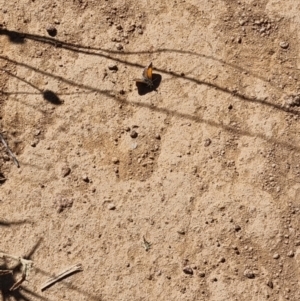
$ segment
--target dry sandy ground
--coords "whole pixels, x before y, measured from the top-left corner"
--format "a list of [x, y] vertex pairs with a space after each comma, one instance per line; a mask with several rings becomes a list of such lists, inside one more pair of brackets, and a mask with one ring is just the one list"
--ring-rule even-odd
[[[1, 269], [14, 268], [13, 275], [0, 276], [1, 300], [133, 300], [137, 301], [148, 300], [300, 300], [300, 202], [300, 157], [299, 93], [300, 61], [299, 50], [300, 2], [295, 0], [219, 1], [215, 0], [109, 1], [0, 0], [0, 86], [0, 131], [21, 165], [18, 169], [2, 144], [0, 150], [0, 251], [32, 259], [34, 268], [18, 290], [8, 292], [14, 281], [20, 278], [20, 269], [13, 260], [1, 260]], [[41, 284], [50, 276], [80, 262], [84, 269], [41, 292]], [[136, 85], [133, 79], [141, 76], [143, 69], [149, 62], [153, 63], [156, 80], [154, 90]]]

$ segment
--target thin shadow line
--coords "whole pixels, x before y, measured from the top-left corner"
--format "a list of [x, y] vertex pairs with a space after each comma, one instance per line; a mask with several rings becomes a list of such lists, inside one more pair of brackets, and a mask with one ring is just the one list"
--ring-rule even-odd
[[[10, 292], [10, 288], [16, 283], [16, 281], [13, 274], [6, 274], [8, 275], [3, 275], [1, 276], [0, 287], [0, 291], [2, 295], [2, 299], [5, 301], [6, 300], [12, 300], [13, 297], [16, 301], [31, 301], [29, 298], [22, 293], [22, 290], [28, 291], [21, 285], [18, 289], [11, 291]], [[27, 256], [22, 256], [23, 258], [30, 259], [30, 258], [34, 253], [36, 251], [42, 240], [42, 238], [40, 238], [30, 251], [27, 254]], [[13, 271], [13, 273], [17, 272], [20, 268], [21, 267], [21, 263], [17, 262], [13, 267], [12, 265], [9, 269]], [[0, 265], [2, 269], [8, 269], [7, 266], [7, 261], [5, 257], [4, 259], [4, 264]]]
[[35, 89], [39, 91], [43, 98], [53, 104], [58, 105], [62, 103], [62, 102], [57, 95], [53, 91], [49, 90], [43, 90], [34, 85], [30, 82], [20, 77], [5, 69], [1, 68], [0, 69], [1, 70], [13, 77], [25, 83]]
[[[240, 131], [235, 128], [232, 128], [228, 126], [216, 123], [217, 122], [206, 120], [200, 119], [199, 117], [183, 113], [179, 113], [173, 110], [162, 108], [155, 107], [149, 104], [145, 104], [138, 102], [130, 102], [120, 98], [114, 95], [114, 91], [110, 90], [101, 90], [97, 88], [87, 85], [79, 84], [70, 80], [66, 79], [61, 76], [55, 75], [46, 71], [42, 71], [36, 68], [24, 63], [16, 61], [0, 55], [0, 59], [8, 61], [14, 64], [19, 65], [32, 70], [43, 75], [51, 77], [59, 80], [69, 84], [70, 85], [78, 87], [105, 95], [110, 98], [116, 101], [123, 103], [131, 104], [133, 103], [138, 106], [145, 107], [149, 108], [151, 110], [184, 118], [200, 123], [202, 122], [210, 125], [216, 127], [221, 127], [227, 131], [231, 131], [239, 133], [246, 136], [255, 137], [259, 137], [267, 142], [278, 143], [286, 147], [291, 148], [296, 148], [299, 152], [300, 148], [285, 142], [279, 142], [262, 134], [255, 135], [250, 132], [246, 131]], [[210, 87], [219, 89], [224, 92], [237, 97], [243, 100], [255, 103], [259, 103], [264, 105], [269, 106], [282, 111], [299, 115], [300, 113], [294, 110], [290, 109], [286, 109], [278, 105], [267, 102], [264, 100], [255, 98], [251, 98], [222, 87], [212, 84], [208, 82], [200, 81], [193, 78], [187, 78], [190, 80], [198, 84], [204, 84]], [[175, 75], [179, 77], [181, 75], [171, 72], [169, 73]]]
[[21, 225], [25, 224], [30, 222], [26, 220], [16, 221], [10, 221], [0, 220], [0, 226], [7, 227], [15, 226], [17, 225]]
[[[149, 54], [149, 51], [122, 51], [122, 52], [114, 50], [100, 48], [98, 47], [86, 46], [79, 44], [71, 43], [63, 41], [57, 39], [39, 35], [21, 32], [13, 31], [5, 29], [0, 29], [0, 35], [7, 35], [13, 43], [15, 38], [18, 41], [22, 40], [27, 39], [39, 42], [72, 51], [88, 55], [94, 55], [107, 58], [112, 59], [121, 63], [125, 63], [131, 66], [139, 67], [143, 67], [142, 65], [138, 64], [131, 63], [117, 58], [113, 58], [108, 55], [103, 54], [99, 53], [99, 51], [110, 54], [123, 55]], [[157, 53], [170, 52], [190, 55], [212, 60], [231, 67], [238, 70], [242, 72], [246, 72], [252, 76], [257, 78], [267, 83], [276, 89], [282, 92], [280, 88], [276, 85], [271, 83], [268, 79], [262, 76], [253, 73], [253, 72], [232, 63], [229, 63], [221, 59], [208, 55], [206, 55], [195, 52], [183, 50], [165, 48], [161, 48], [150, 52], [153, 53]], [[170, 73], [165, 71], [160, 69], [155, 69], [158, 71], [164, 73]], [[181, 75], [171, 73], [172, 75], [176, 76], [181, 77]]]
[[228, 132], [234, 132], [237, 134], [239, 134], [250, 137], [257, 137], [262, 139], [266, 141], [266, 142], [279, 144], [287, 148], [291, 149], [295, 149], [300, 152], [300, 147], [298, 147], [292, 144], [286, 142], [280, 141], [278, 141], [273, 138], [269, 138], [262, 134], [256, 133], [258, 134], [254, 134], [248, 131], [244, 130], [240, 130], [235, 127], [231, 127], [227, 125], [222, 124], [209, 120], [201, 119], [200, 117], [191, 115], [190, 114], [182, 113], [172, 110], [164, 108], [155, 107], [150, 104], [146, 103], [135, 102], [131, 102], [123, 101], [126, 103], [134, 104], [134, 105], [147, 108], [159, 113], [170, 114], [181, 118], [188, 119], [197, 123], [204, 123], [217, 128], [221, 127]]
[[43, 296], [28, 289], [22, 286], [21, 286], [24, 291], [29, 294], [36, 298], [40, 299], [41, 300], [49, 301], [51, 300], [45, 297], [43, 297]]
[[[240, 98], [240, 99], [255, 103], [259, 103], [273, 108], [300, 116], [300, 112], [290, 109], [285, 108], [279, 105], [269, 102], [264, 99], [260, 99], [255, 97], [251, 98], [235, 91], [232, 91], [226, 88], [224, 88], [216, 84], [212, 84], [212, 83], [190, 77], [182, 77], [182, 75], [174, 72], [166, 72], [159, 69], [155, 69], [155, 70], [173, 75], [174, 77], [178, 77], [186, 79], [197, 84], [203, 84], [209, 87], [215, 88], [221, 91], [226, 93]], [[22, 66], [29, 69], [33, 70], [38, 73], [55, 78], [55, 79], [60, 80], [73, 86], [81, 87], [82, 88], [96, 92], [107, 94], [105, 93], [109, 90], [101, 90], [88, 85], [78, 84], [70, 80], [66, 79], [61, 76], [55, 75], [46, 71], [42, 71], [36, 68], [24, 63], [16, 61], [0, 55], [0, 59], [2, 59], [14, 64]], [[136, 65], [131, 63], [127, 64]]]
[[[9, 95], [40, 95], [40, 93], [29, 92], [25, 91], [12, 92], [8, 91], [1, 91], [0, 89], [0, 94], [11, 96]], [[87, 91], [85, 92], [78, 92], [62, 93], [56, 93], [57, 95], [62, 96], [77, 95], [84, 94], [88, 94], [95, 93], [91, 91]]]

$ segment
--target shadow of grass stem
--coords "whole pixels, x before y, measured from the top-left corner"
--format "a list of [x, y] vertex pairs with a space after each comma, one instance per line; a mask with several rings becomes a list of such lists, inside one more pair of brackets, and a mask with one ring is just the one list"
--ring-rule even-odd
[[[10, 258], [20, 263], [22, 267], [22, 274], [21, 279], [16, 282], [10, 289], [10, 291], [17, 290], [15, 289], [19, 288], [22, 283], [26, 280], [29, 275], [30, 270], [31, 270], [33, 265], [33, 261], [25, 259], [24, 258], [11, 255], [4, 253], [0, 253], [0, 258]], [[9, 272], [13, 273], [12, 271]]]

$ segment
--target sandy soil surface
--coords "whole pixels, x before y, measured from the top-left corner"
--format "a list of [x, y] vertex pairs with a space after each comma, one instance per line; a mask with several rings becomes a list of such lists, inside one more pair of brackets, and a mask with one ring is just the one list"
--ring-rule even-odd
[[[299, 1], [259, 0], [255, 1], [209, 0], [115, 1], [93, 0], [42, 1], [34, 0], [0, 0], [0, 132], [19, 162], [19, 169], [1, 142], [0, 151], [0, 251], [32, 260], [35, 265], [20, 287], [12, 292], [8, 289], [21, 277], [20, 264], [6, 257], [0, 260], [1, 270], [12, 269], [14, 274], [0, 275], [0, 300], [115, 300], [216, 300], [300, 300], [300, 127], [299, 122], [300, 110]], [[41, 292], [42, 283], [66, 268], [80, 263], [83, 269]], [[138, 86], [133, 79], [142, 77], [143, 68], [153, 62], [154, 89]]]

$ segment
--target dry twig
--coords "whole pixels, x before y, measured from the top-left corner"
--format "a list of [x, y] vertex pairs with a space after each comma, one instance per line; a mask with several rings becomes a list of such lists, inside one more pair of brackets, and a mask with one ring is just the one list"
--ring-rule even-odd
[[11, 157], [12, 157], [12, 159], [16, 166], [19, 168], [19, 163], [15, 156], [10, 149], [7, 144], [2, 135], [0, 133], [0, 139], [2, 143]]
[[[16, 290], [16, 289], [20, 287], [20, 286], [26, 279], [29, 275], [29, 272], [33, 265], [33, 261], [29, 260], [19, 257], [3, 253], [0, 253], [0, 258], [10, 258], [20, 262], [22, 266], [22, 275], [21, 279], [16, 282], [10, 289], [10, 291]], [[11, 272], [12, 274], [12, 271]]]
[[70, 267], [64, 270], [56, 276], [52, 278], [51, 278], [44, 283], [42, 284], [41, 289], [42, 291], [48, 287], [73, 273], [79, 271], [83, 271], [82, 266], [81, 264], [77, 264], [75, 265]]
[[143, 243], [142, 244], [145, 250], [148, 251], [149, 251], [151, 247], [151, 243], [147, 241], [145, 237], [143, 235]]

